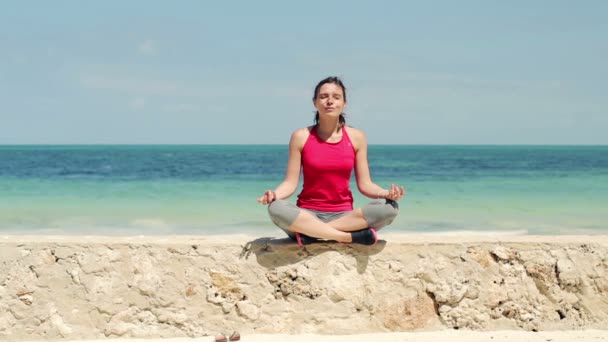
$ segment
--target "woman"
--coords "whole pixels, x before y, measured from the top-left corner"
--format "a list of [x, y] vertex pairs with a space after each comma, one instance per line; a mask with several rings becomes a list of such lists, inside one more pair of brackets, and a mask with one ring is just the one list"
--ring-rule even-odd
[[[262, 204], [269, 204], [268, 209], [271, 220], [300, 245], [309, 244], [318, 238], [348, 243], [372, 245], [377, 242], [377, 230], [391, 223], [398, 214], [398, 202], [405, 194], [405, 189], [394, 184], [388, 189], [384, 189], [372, 182], [367, 157], [367, 143], [365, 135], [361, 130], [346, 126], [343, 110], [346, 105], [346, 90], [342, 81], [337, 77], [328, 77], [317, 84], [314, 91], [313, 103], [317, 110], [315, 120], [315, 125], [298, 129], [292, 134], [289, 145], [289, 155], [285, 180], [274, 190], [268, 190], [257, 201]], [[353, 209], [353, 197], [349, 187], [349, 181], [354, 168], [358, 189], [364, 195], [375, 200], [361, 208]], [[286, 201], [296, 190], [301, 168], [304, 179], [302, 192], [298, 196], [297, 205]]]

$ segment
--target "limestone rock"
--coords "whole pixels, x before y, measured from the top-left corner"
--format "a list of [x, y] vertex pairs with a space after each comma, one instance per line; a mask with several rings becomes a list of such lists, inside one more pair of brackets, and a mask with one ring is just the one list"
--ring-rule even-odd
[[21, 301], [25, 304], [28, 305], [32, 305], [33, 301], [33, 297], [31, 293], [25, 293], [23, 294], [18, 296]]
[[140, 241], [130, 238], [63, 239], [22, 243], [8, 239], [0, 244], [0, 339], [22, 340], [53, 339], [98, 339], [102, 337], [199, 337], [237, 329], [241, 332], [347, 334], [355, 325], [360, 333], [387, 331], [450, 329], [602, 329], [608, 325], [608, 238], [599, 237], [584, 243], [527, 242], [524, 237], [515, 242], [387, 243], [372, 247], [333, 243], [313, 244], [304, 251], [293, 244], [268, 240], [250, 241], [247, 256], [241, 241], [220, 241], [204, 238], [151, 238]]
[[310, 283], [312, 282], [304, 276], [299, 276], [297, 270], [292, 268], [285, 268], [280, 270], [271, 271], [266, 274], [267, 279], [275, 288], [275, 296], [280, 297], [286, 297], [290, 295], [298, 295], [313, 299], [318, 298], [321, 294], [321, 290]]
[[189, 319], [184, 313], [180, 312], [173, 312], [176, 310], [158, 309], [153, 309], [152, 312], [155, 315], [158, 322], [173, 325], [182, 325], [186, 323]]
[[511, 248], [506, 247], [501, 245], [494, 247], [491, 252], [491, 256], [492, 255], [501, 261], [506, 262], [513, 260], [517, 258], [517, 252]]
[[465, 280], [461, 279], [445, 279], [437, 284], [428, 284], [426, 290], [434, 295], [436, 301], [441, 304], [445, 304], [453, 306], [459, 303], [465, 296], [465, 295], [469, 290], [469, 286]]
[[252, 303], [248, 301], [241, 301], [237, 303], [237, 311], [239, 315], [249, 320], [254, 321], [258, 319], [260, 315], [260, 311], [257, 306]]
[[574, 288], [580, 286], [580, 278], [578, 273], [573, 262], [566, 258], [560, 258], [557, 262], [556, 268], [557, 270], [557, 278], [559, 279], [559, 283], [562, 288]]
[[493, 264], [494, 260], [492, 256], [488, 250], [480, 248], [476, 246], [467, 249], [467, 255], [473, 260], [478, 263], [481, 267], [486, 268]]
[[70, 335], [72, 333], [73, 329], [64, 323], [63, 318], [56, 313], [51, 316], [51, 322], [52, 324], [57, 330], [62, 337], [66, 337]]
[[428, 294], [419, 294], [410, 298], [394, 299], [383, 304], [375, 309], [375, 315], [379, 316], [384, 326], [391, 331], [408, 331], [424, 329], [430, 326], [438, 324], [436, 309], [434, 302]]

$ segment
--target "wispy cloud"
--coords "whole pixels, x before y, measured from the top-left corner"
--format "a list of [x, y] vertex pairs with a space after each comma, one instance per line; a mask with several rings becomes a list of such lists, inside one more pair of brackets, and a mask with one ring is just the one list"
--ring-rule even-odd
[[89, 75], [84, 75], [80, 77], [80, 82], [83, 87], [90, 89], [106, 90], [130, 94], [161, 95], [169, 95], [187, 92], [191, 92], [190, 90], [185, 88], [181, 85], [175, 83], [164, 81], [143, 80], [141, 79], [125, 76]]
[[169, 104], [171, 105], [166, 105], [162, 107], [163, 110], [167, 112], [192, 112], [199, 111], [201, 108], [199, 106], [188, 104]]
[[444, 73], [422, 72], [404, 72], [393, 76], [403, 81], [405, 85], [425, 86], [439, 88], [452, 88], [461, 89], [465, 88], [502, 90], [533, 89], [545, 89], [558, 88], [562, 86], [560, 80], [513, 80], [491, 79], [486, 79], [473, 76]]
[[139, 53], [146, 55], [154, 55], [158, 53], [158, 47], [156, 41], [150, 39], [146, 39], [137, 46], [137, 49]]
[[142, 110], [145, 106], [146, 102], [145, 98], [141, 97], [136, 97], [138, 98], [133, 99], [130, 104], [130, 107], [135, 110]]
[[208, 80], [204, 83], [194, 83], [182, 81], [162, 80], [125, 75], [93, 73], [81, 75], [79, 79], [81, 86], [87, 89], [103, 90], [139, 96], [171, 96], [205, 98], [227, 97], [234, 97], [236, 93], [245, 96], [269, 96], [287, 98], [301, 98], [309, 95], [310, 89], [273, 82], [253, 81], [234, 80], [228, 83], [221, 83]]
[[353, 77], [347, 73], [345, 79], [347, 85], [353, 82], [389, 88], [418, 89], [436, 90], [451, 89], [458, 91], [466, 90], [501, 91], [513, 91], [548, 90], [568, 87], [567, 82], [557, 79], [505, 79], [472, 73], [460, 72], [440, 72], [428, 67], [424, 57], [406, 51], [363, 49], [356, 48], [344, 52], [345, 58], [335, 61], [328, 61], [324, 54], [308, 51], [295, 58], [296, 62], [307, 68], [317, 68], [341, 70], [362, 70]]
[[14, 53], [11, 57], [13, 63], [18, 64], [25, 64], [29, 62], [29, 60], [26, 56], [19, 54]]
[[50, 46], [46, 48], [46, 52], [47, 56], [51, 58], [56, 57], [57, 57], [57, 52], [58, 52], [56, 48], [51, 46]]

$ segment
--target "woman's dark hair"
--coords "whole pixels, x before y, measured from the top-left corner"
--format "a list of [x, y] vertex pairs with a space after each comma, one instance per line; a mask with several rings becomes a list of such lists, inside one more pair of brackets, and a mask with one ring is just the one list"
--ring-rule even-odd
[[[321, 87], [325, 84], [335, 84], [341, 87], [343, 94], [345, 103], [346, 101], [346, 89], [341, 79], [335, 76], [331, 76], [324, 79], [319, 82], [315, 87], [314, 91], [313, 102], [317, 99]], [[339, 117], [339, 122], [341, 128], [345, 125], [345, 117], [346, 113], [341, 113]], [[314, 121], [315, 125], [319, 125], [319, 113], [317, 110]]]

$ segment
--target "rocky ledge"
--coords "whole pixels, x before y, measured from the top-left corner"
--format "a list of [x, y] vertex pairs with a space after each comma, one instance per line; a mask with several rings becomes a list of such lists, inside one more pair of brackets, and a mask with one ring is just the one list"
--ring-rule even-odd
[[398, 331], [455, 329], [491, 330], [504, 329], [539, 330], [608, 328], [608, 236], [572, 237], [524, 237], [493, 239], [425, 237], [390, 239], [372, 247], [330, 243], [318, 243], [301, 248], [286, 239], [230, 237], [219, 238], [183, 237], [128, 238], [124, 237], [27, 237], [5, 236], [0, 238], [0, 339], [20, 340], [45, 339], [81, 339], [85, 338], [201, 336], [236, 330], [246, 333], [324, 333], [341, 334]]

